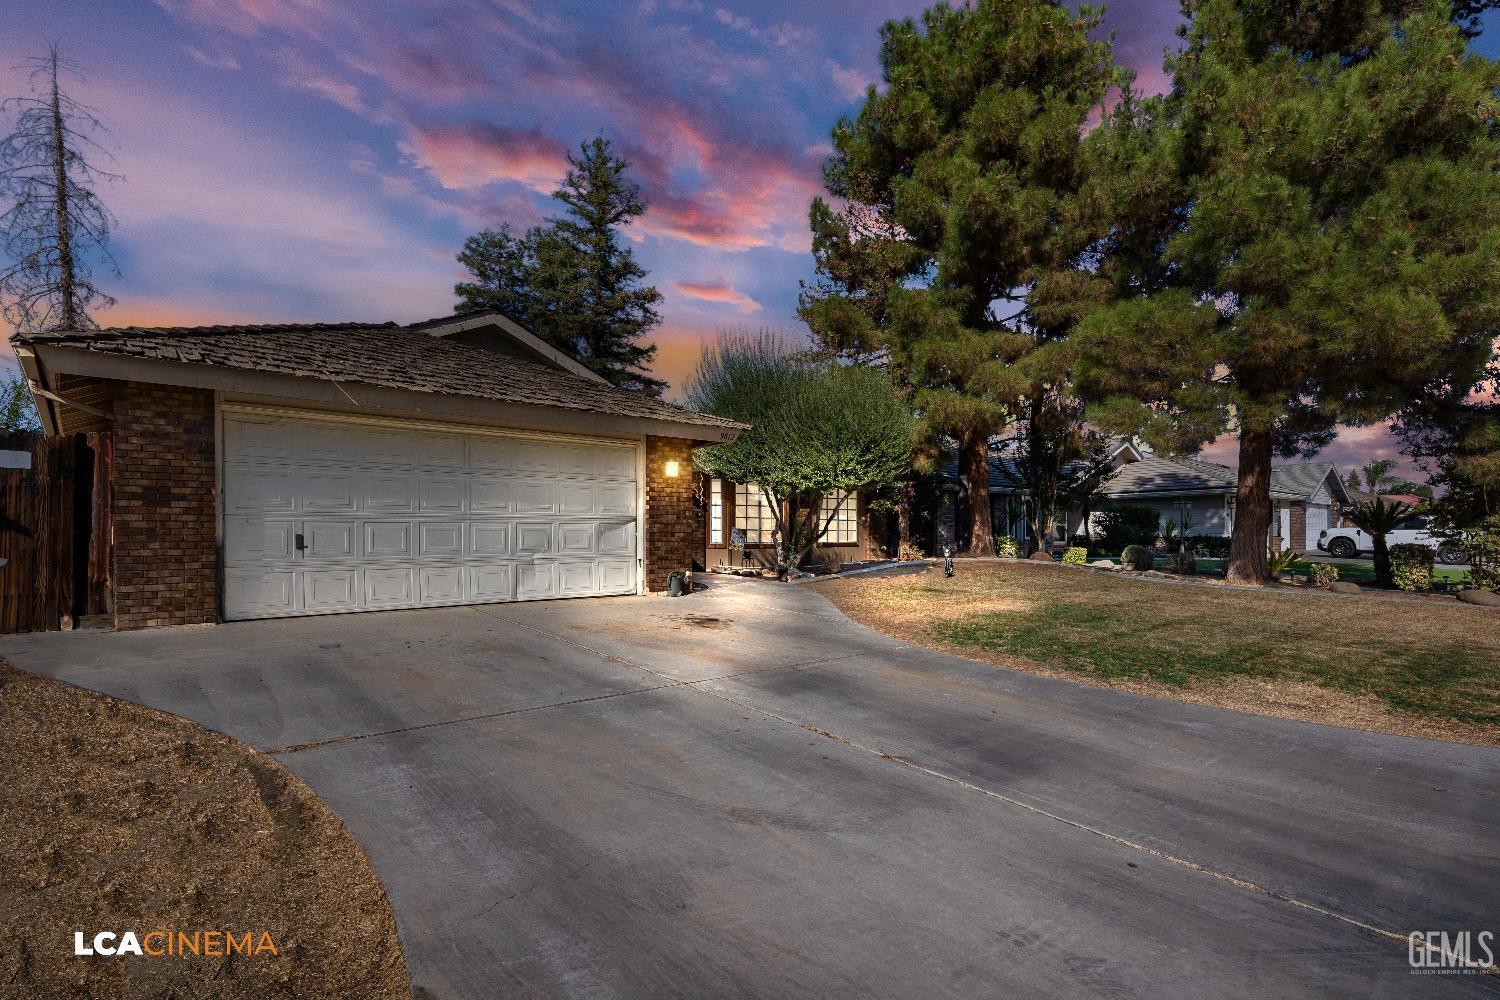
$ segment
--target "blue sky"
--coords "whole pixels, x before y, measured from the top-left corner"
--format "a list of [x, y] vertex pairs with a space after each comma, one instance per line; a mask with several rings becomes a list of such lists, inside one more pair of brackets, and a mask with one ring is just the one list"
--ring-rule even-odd
[[[104, 193], [119, 220], [114, 247], [123, 275], [103, 283], [120, 303], [96, 318], [105, 325], [308, 320], [415, 320], [451, 312], [459, 268], [453, 258], [468, 233], [504, 222], [524, 228], [545, 214], [567, 150], [601, 130], [623, 151], [652, 206], [629, 235], [665, 297], [658, 373], [677, 382], [716, 329], [742, 325], [794, 330], [798, 281], [812, 277], [806, 221], [832, 125], [878, 76], [878, 28], [888, 18], [918, 15], [926, 4], [893, 0], [729, 3], [706, 0], [644, 0], [616, 3], [516, 0], [128, 0], [103, 4], [66, 0], [13, 0], [0, 47], [0, 94], [19, 94], [26, 84], [19, 63], [56, 39], [87, 74], [71, 87], [107, 121], [122, 180]], [[1134, 0], [1109, 7], [1119, 60], [1135, 66], [1147, 87], [1162, 86], [1161, 58], [1178, 20], [1176, 3]], [[1390, 447], [1381, 429], [1349, 432], [1329, 454], [1339, 461]]]

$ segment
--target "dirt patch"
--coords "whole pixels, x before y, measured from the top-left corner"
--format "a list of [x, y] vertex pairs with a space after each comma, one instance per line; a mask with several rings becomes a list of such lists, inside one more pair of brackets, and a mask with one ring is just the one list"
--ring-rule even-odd
[[678, 629], [683, 626], [716, 630], [728, 629], [732, 627], [732, 621], [716, 617], [696, 614], [674, 616], [672, 620], [681, 624], [672, 626]]
[[812, 585], [853, 620], [903, 641], [1018, 670], [1188, 702], [1359, 729], [1500, 747], [1500, 617], [1451, 601], [1334, 600], [1290, 589], [1267, 592], [1173, 586], [1066, 568], [998, 563], [960, 564], [958, 576], [946, 580], [938, 569], [908, 576], [829, 580]]
[[[32, 998], [321, 997], [408, 998], [410, 987], [391, 908], [379, 880], [345, 827], [308, 788], [269, 757], [179, 718], [35, 676], [0, 662], [0, 857], [0, 994]], [[74, 931], [94, 933], [133, 931], [149, 949], [165, 950], [164, 937], [145, 938], [150, 931], [197, 933], [198, 955], [75, 957]], [[203, 932], [221, 932], [253, 946], [247, 953]]]

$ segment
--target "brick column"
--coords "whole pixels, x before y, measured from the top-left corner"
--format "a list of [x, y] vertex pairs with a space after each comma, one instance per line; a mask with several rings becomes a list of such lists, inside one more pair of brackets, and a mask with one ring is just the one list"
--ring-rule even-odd
[[216, 490], [214, 396], [210, 390], [123, 383], [113, 402], [113, 580], [115, 623], [119, 629], [214, 622], [218, 619], [219, 579], [216, 540]]
[[[704, 551], [706, 535], [703, 517], [695, 510], [693, 498], [695, 478], [692, 462], [693, 441], [678, 438], [646, 437], [645, 530], [644, 570], [646, 591], [666, 591], [668, 576], [672, 571], [689, 571], [695, 558]], [[667, 477], [666, 466], [669, 461], [677, 461], [678, 473], [676, 477]]]
[[1312, 547], [1311, 543], [1316, 541], [1307, 539], [1306, 522], [1306, 504], [1302, 501], [1296, 501], [1291, 504], [1290, 522], [1289, 529], [1291, 546], [1296, 550], [1301, 551]]

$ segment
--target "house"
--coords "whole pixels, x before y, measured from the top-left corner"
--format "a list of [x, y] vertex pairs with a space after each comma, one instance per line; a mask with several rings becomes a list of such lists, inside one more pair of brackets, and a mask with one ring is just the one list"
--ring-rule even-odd
[[703, 521], [694, 502], [693, 447], [732, 440], [745, 425], [616, 388], [496, 312], [479, 312], [408, 325], [347, 323], [83, 330], [20, 335], [11, 338], [49, 433], [99, 432], [108, 446], [98, 449], [112, 620], [120, 628], [389, 609], [662, 591], [671, 572], [687, 570], [704, 549]]
[[[1029, 497], [1015, 439], [997, 436], [990, 441], [988, 472], [992, 525], [996, 537], [1009, 536], [1026, 546], [1032, 540], [1028, 519]], [[944, 544], [955, 543], [960, 550], [967, 550], [970, 519], [959, 459], [955, 450], [947, 449], [939, 462], [937, 480], [945, 498], [934, 519], [930, 551], [939, 552]], [[1122, 438], [1107, 443], [1103, 461], [1106, 470], [1115, 470], [1142, 459], [1143, 453], [1135, 444]], [[1059, 518], [1052, 542], [1062, 542], [1080, 531], [1086, 511], [1074, 510]]]
[[[770, 567], [775, 565], [775, 518], [763, 494], [754, 484], [738, 484], [723, 478], [702, 476], [699, 488], [703, 508], [705, 546], [701, 561], [702, 567], [728, 566], [736, 568], [748, 566]], [[810, 562], [833, 568], [847, 563], [883, 557], [887, 533], [884, 519], [870, 510], [872, 495], [861, 490], [854, 495], [840, 494], [822, 497], [818, 525], [828, 522], [825, 534], [819, 539], [810, 556]]]
[[[1154, 507], [1162, 521], [1189, 522], [1188, 535], [1228, 537], [1232, 533], [1238, 473], [1228, 466], [1191, 457], [1165, 458], [1126, 441], [1112, 442], [1107, 457], [1111, 470], [1100, 482], [1096, 495], [1111, 501]], [[1341, 511], [1351, 500], [1332, 463], [1286, 463], [1272, 468], [1271, 495], [1274, 511], [1268, 544], [1300, 551], [1314, 550], [1319, 531], [1341, 524]], [[1024, 482], [1011, 445], [1003, 439], [992, 441], [990, 472], [992, 518], [997, 535], [1008, 534], [1024, 543], [1030, 541], [1024, 511], [1028, 499], [1018, 484]], [[963, 542], [962, 529], [966, 521], [960, 492], [958, 501], [947, 504], [939, 513], [936, 532]], [[1098, 528], [1092, 512], [1073, 510], [1060, 520], [1050, 544], [1059, 544], [1084, 531], [1085, 518], [1091, 530]], [[956, 455], [944, 463], [939, 477], [951, 481], [957, 493], [958, 467]]]

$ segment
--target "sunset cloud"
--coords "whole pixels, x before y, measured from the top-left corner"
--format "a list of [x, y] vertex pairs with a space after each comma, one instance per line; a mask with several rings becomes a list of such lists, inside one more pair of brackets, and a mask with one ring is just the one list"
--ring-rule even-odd
[[761, 305], [748, 295], [724, 283], [707, 283], [680, 281], [673, 285], [677, 292], [686, 297], [708, 302], [732, 305], [744, 314], [760, 311]]
[[455, 189], [476, 188], [495, 183], [513, 182], [542, 193], [549, 193], [556, 188], [566, 170], [567, 144], [534, 129], [512, 129], [486, 122], [470, 122], [465, 124], [414, 126], [399, 146], [411, 163], [430, 172], [444, 188]]

